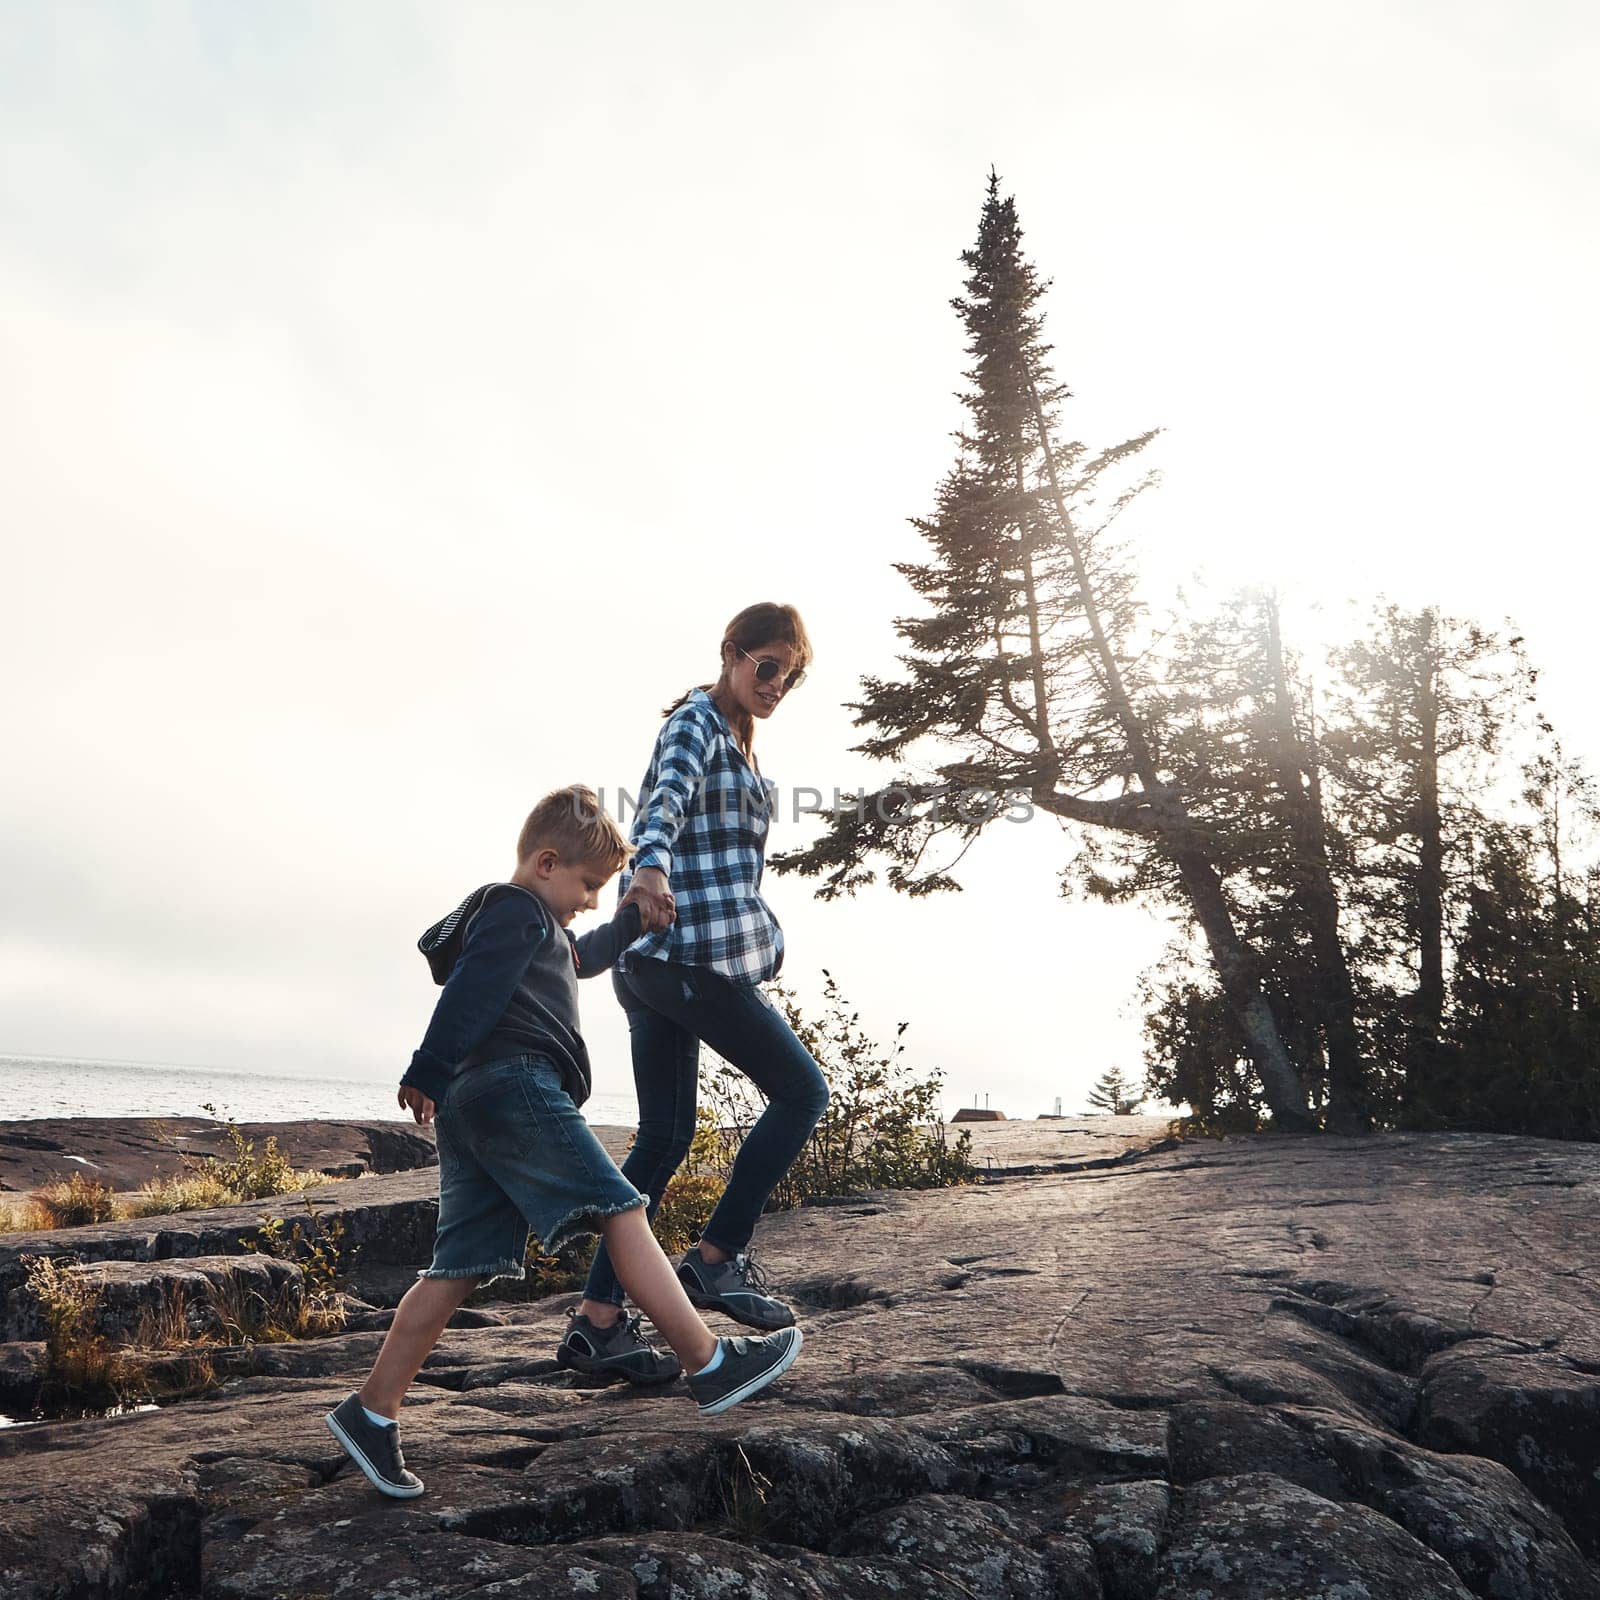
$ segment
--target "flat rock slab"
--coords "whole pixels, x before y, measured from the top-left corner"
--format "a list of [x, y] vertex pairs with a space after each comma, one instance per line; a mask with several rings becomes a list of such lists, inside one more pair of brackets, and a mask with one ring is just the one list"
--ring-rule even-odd
[[429, 1257], [437, 1219], [437, 1169], [420, 1170], [355, 1179], [241, 1205], [43, 1232], [0, 1234], [0, 1340], [29, 1337], [36, 1321], [24, 1298], [27, 1259], [39, 1255], [83, 1263], [115, 1261], [147, 1262], [241, 1254], [247, 1241], [260, 1241], [263, 1218], [308, 1222], [307, 1207], [313, 1207], [325, 1225], [336, 1222], [344, 1231], [343, 1242], [355, 1262], [413, 1267]]
[[[221, 1157], [231, 1153], [223, 1123], [202, 1117], [176, 1118], [82, 1118], [22, 1120], [0, 1128], [0, 1191], [25, 1192], [78, 1173], [123, 1192], [135, 1191], [156, 1177], [181, 1170], [183, 1154]], [[294, 1167], [342, 1177], [401, 1172], [437, 1164], [434, 1130], [399, 1117], [394, 1120], [311, 1120], [240, 1123], [237, 1131], [260, 1150], [271, 1136]], [[952, 1126], [949, 1133], [970, 1132], [978, 1165], [1001, 1170], [1026, 1166], [1054, 1170], [1139, 1151], [1164, 1139], [1169, 1124], [1165, 1118], [1104, 1116]], [[618, 1125], [594, 1125], [594, 1132], [619, 1164], [633, 1140], [634, 1129]]]
[[1107, 1116], [948, 1124], [949, 1138], [964, 1132], [971, 1135], [974, 1160], [981, 1170], [1001, 1175], [1080, 1170], [1133, 1158], [1169, 1141], [1170, 1118], [1156, 1116]]
[[1600, 1149], [1521, 1139], [1435, 1135], [1195, 1143], [1098, 1168], [772, 1215], [757, 1235], [764, 1266], [797, 1306], [808, 1343], [784, 1381], [720, 1418], [701, 1420], [682, 1389], [586, 1388], [552, 1362], [569, 1297], [504, 1309], [505, 1323], [447, 1332], [406, 1406], [406, 1454], [429, 1493], [402, 1506], [384, 1505], [344, 1460], [320, 1419], [365, 1373], [381, 1331], [271, 1348], [271, 1361], [209, 1396], [152, 1413], [0, 1431], [0, 1593], [26, 1600], [165, 1595], [405, 1594], [408, 1600], [525, 1592], [673, 1597], [1036, 1596], [1056, 1600], [1600, 1600], [1600, 1293], [1591, 1256]]
[[[137, 1190], [158, 1176], [180, 1173], [184, 1155], [225, 1157], [232, 1153], [223, 1123], [202, 1117], [177, 1118], [80, 1118], [20, 1120], [0, 1128], [0, 1190], [28, 1191], [78, 1173], [122, 1192]], [[409, 1170], [437, 1163], [432, 1129], [397, 1120], [302, 1121], [238, 1123], [237, 1132], [261, 1151], [270, 1136], [295, 1168], [342, 1176]]]

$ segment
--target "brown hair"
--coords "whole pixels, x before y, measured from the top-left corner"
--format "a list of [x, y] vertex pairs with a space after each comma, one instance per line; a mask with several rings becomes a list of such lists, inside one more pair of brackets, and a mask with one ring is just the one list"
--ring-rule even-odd
[[[724, 631], [722, 644], [733, 643], [738, 650], [751, 651], [759, 645], [777, 642], [789, 645], [794, 654], [793, 670], [804, 670], [813, 659], [813, 649], [800, 615], [793, 606], [774, 602], [763, 602], [744, 608], [728, 623]], [[664, 710], [663, 715], [669, 716], [687, 702], [691, 689]], [[715, 684], [703, 684], [696, 687], [709, 692]]]
[[550, 792], [541, 799], [522, 825], [517, 847], [519, 865], [541, 848], [556, 848], [563, 863], [580, 862], [606, 868], [613, 873], [622, 867], [635, 850], [612, 818], [605, 813], [594, 791], [579, 783]]

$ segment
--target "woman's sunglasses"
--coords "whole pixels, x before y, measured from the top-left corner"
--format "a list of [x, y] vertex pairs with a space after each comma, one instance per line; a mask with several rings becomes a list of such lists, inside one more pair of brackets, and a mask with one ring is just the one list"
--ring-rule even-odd
[[[738, 653], [755, 663], [757, 680], [764, 683], [769, 683], [777, 679], [781, 670], [781, 664], [776, 658], [768, 656], [757, 657], [740, 648]], [[783, 681], [783, 690], [787, 692], [799, 686], [805, 679], [807, 673], [802, 668], [789, 672]]]

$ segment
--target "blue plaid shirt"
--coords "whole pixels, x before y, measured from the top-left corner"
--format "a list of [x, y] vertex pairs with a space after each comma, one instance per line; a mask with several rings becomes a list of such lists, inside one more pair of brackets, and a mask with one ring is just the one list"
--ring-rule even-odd
[[635, 871], [652, 866], [667, 874], [675, 900], [676, 922], [631, 944], [619, 966], [643, 956], [710, 968], [737, 983], [754, 986], [778, 974], [785, 944], [779, 923], [759, 892], [776, 785], [760, 776], [744, 758], [723, 715], [707, 691], [698, 688], [662, 725], [641, 789], [639, 809], [629, 833], [637, 852], [619, 882], [624, 895]]

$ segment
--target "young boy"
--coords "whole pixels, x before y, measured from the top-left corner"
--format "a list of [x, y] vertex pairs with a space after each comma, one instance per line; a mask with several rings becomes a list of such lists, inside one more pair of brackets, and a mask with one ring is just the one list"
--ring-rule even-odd
[[421, 1047], [400, 1084], [399, 1099], [419, 1123], [436, 1122], [441, 1198], [433, 1260], [402, 1300], [367, 1382], [326, 1417], [329, 1428], [375, 1487], [394, 1498], [419, 1496], [425, 1486], [403, 1463], [397, 1418], [406, 1391], [454, 1312], [477, 1286], [502, 1276], [522, 1277], [530, 1228], [552, 1252], [573, 1235], [600, 1232], [622, 1286], [666, 1338], [676, 1357], [656, 1352], [637, 1332], [637, 1318], [563, 1342], [562, 1365], [641, 1381], [673, 1379], [682, 1370], [703, 1414], [717, 1414], [758, 1391], [789, 1368], [802, 1346], [800, 1330], [791, 1327], [764, 1338], [714, 1338], [693, 1306], [648, 1226], [645, 1198], [624, 1179], [577, 1110], [591, 1090], [588, 1055], [579, 1031], [576, 978], [602, 972], [648, 927], [631, 896], [608, 924], [577, 939], [565, 930], [577, 911], [595, 909], [600, 891], [633, 851], [590, 789], [577, 785], [546, 795], [523, 824], [513, 878], [478, 889], [418, 942], [443, 990]]

